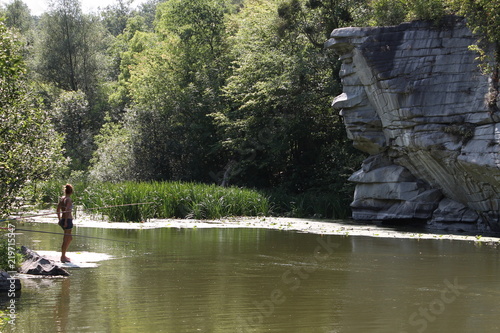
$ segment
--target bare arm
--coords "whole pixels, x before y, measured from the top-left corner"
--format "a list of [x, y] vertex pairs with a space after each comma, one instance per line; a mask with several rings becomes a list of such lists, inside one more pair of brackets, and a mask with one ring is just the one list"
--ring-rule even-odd
[[58, 220], [62, 219], [61, 218], [61, 213], [62, 203], [62, 199], [59, 199], [59, 201], [57, 207], [57, 211], [56, 209]]

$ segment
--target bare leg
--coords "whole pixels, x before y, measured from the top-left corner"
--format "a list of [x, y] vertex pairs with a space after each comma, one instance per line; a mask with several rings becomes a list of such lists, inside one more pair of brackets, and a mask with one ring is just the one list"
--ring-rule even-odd
[[62, 255], [61, 256], [61, 262], [70, 262], [70, 258], [66, 257], [66, 252], [72, 240], [72, 236], [71, 234], [72, 230], [70, 229], [66, 229], [68, 230], [64, 230], [63, 242], [61, 248]]

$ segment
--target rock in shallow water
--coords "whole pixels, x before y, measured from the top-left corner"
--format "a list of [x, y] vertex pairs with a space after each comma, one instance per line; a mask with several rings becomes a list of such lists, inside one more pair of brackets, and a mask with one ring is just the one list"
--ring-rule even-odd
[[21, 284], [20, 280], [16, 278], [12, 278], [8, 273], [4, 271], [0, 271], [0, 292], [4, 292], [11, 293], [12, 291], [16, 291], [21, 290]]
[[70, 276], [69, 272], [62, 268], [57, 265], [55, 261], [45, 258], [41, 256], [36, 252], [31, 250], [24, 246], [22, 246], [21, 249], [22, 254], [25, 256], [25, 260], [21, 266], [19, 272], [25, 274], [37, 275], [48, 276]]

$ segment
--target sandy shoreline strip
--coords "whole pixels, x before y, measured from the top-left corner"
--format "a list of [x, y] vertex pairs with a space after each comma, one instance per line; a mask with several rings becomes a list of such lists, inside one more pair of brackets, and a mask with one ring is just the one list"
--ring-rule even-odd
[[[279, 217], [232, 217], [215, 220], [173, 219], [154, 219], [139, 223], [98, 221], [93, 217], [79, 212], [75, 220], [75, 227], [125, 229], [183, 228], [259, 228], [290, 231], [328, 235], [353, 236], [410, 239], [459, 240], [485, 243], [496, 243], [500, 245], [500, 237], [488, 235], [473, 235], [457, 232], [453, 233], [435, 232], [429, 230], [405, 231], [403, 225], [400, 231], [394, 226], [384, 226], [373, 224], [361, 224], [353, 221], [308, 219]], [[50, 214], [50, 211], [40, 211], [36, 213], [24, 215], [41, 215], [28, 219], [32, 222], [57, 224], [57, 219], [54, 215], [42, 215], [46, 213]]]

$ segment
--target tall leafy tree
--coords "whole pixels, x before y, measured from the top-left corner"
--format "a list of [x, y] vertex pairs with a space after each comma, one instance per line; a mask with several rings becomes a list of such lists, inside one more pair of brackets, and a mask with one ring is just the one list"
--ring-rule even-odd
[[145, 23], [148, 28], [149, 31], [152, 31], [154, 28], [154, 23], [156, 15], [156, 9], [158, 5], [162, 2], [165, 2], [165, 0], [146, 0], [139, 5], [138, 9], [137, 14], [143, 18]]
[[[97, 15], [83, 14], [80, 2], [76, 0], [55, 0], [50, 2], [49, 11], [41, 17], [39, 34], [34, 49], [35, 58], [33, 68], [37, 80], [50, 86], [55, 86], [58, 90], [51, 89], [51, 93], [47, 102], [49, 108], [54, 108], [55, 119], [61, 119], [60, 108], [65, 109], [64, 119], [73, 118], [86, 125], [84, 129], [80, 129], [75, 134], [70, 127], [61, 127], [62, 122], [57, 122], [58, 130], [68, 139], [77, 139], [66, 143], [67, 149], [66, 153], [73, 161], [72, 168], [85, 169], [91, 157], [89, 150], [93, 149], [93, 137], [101, 127], [105, 112], [108, 108], [107, 101], [103, 84], [109, 80], [108, 70], [109, 66], [109, 59], [106, 53], [109, 34], [107, 34]], [[83, 108], [65, 108], [68, 104], [66, 91], [85, 94], [73, 100], [79, 106], [82, 97], [87, 105]]]
[[0, 21], [0, 79], [0, 213], [5, 213], [15, 203], [15, 199], [21, 189], [30, 181], [44, 180], [66, 163], [62, 157], [61, 139], [52, 127], [48, 113], [37, 108], [28, 88], [26, 80], [26, 69], [20, 51], [20, 47], [15, 37], [7, 28], [4, 23]]
[[9, 27], [18, 29], [22, 34], [26, 34], [32, 27], [34, 23], [30, 11], [29, 7], [21, 0], [14, 0], [6, 5], [5, 13], [6, 17], [5, 24]]
[[135, 103], [132, 113], [130, 127], [134, 134], [134, 152], [139, 169], [143, 171], [143, 175], [149, 178], [203, 180], [209, 179], [208, 165], [212, 164], [211, 150], [216, 141], [212, 121], [208, 114], [223, 107], [224, 103], [220, 93], [229, 69], [228, 48], [226, 41], [226, 6], [224, 1], [204, 0], [183, 1], [172, 0], [160, 4], [157, 9], [156, 34], [139, 34], [134, 37], [135, 42], [145, 41], [151, 46], [133, 55], [135, 64], [130, 70], [130, 91]]
[[303, 192], [312, 188], [320, 189], [336, 183], [342, 185], [345, 180], [345, 168], [352, 166], [351, 161], [356, 163], [355, 155], [345, 137], [342, 123], [329, 107], [331, 97], [341, 92], [338, 76], [339, 64], [336, 56], [323, 49], [323, 43], [332, 29], [350, 21], [348, 1], [270, 1], [248, 0], [236, 21], [244, 22], [234, 40], [235, 63], [236, 67], [226, 86], [227, 96], [233, 100], [233, 108], [228, 112], [215, 115], [227, 139], [223, 144], [235, 154], [225, 168], [232, 168], [233, 181], [260, 186], [281, 186], [290, 191]]
[[39, 81], [50, 82], [64, 90], [76, 91], [80, 90], [84, 91], [90, 101], [95, 99], [99, 80], [106, 77], [107, 61], [105, 56], [107, 36], [97, 16], [83, 14], [79, 0], [55, 0], [50, 3], [50, 10], [42, 16], [40, 24], [40, 34], [37, 40], [36, 51], [36, 70]]
[[122, 125], [108, 121], [103, 127], [100, 132], [96, 137], [97, 148], [92, 159], [92, 167], [89, 173], [89, 177], [91, 181], [106, 182], [118, 182], [128, 180], [134, 180], [136, 177], [133, 172], [133, 155], [131, 149], [132, 146], [130, 132], [124, 129]]
[[126, 27], [114, 40], [108, 51], [112, 58], [111, 76], [113, 80], [108, 83], [109, 92], [108, 97], [110, 108], [109, 116], [112, 121], [118, 121], [122, 120], [126, 107], [130, 105], [131, 101], [129, 89], [130, 73], [130, 69], [136, 65], [137, 61], [136, 55], [150, 46], [148, 40], [154, 37], [143, 17], [139, 15], [137, 15], [128, 19]]
[[116, 36], [122, 33], [126, 27], [128, 19], [132, 16], [132, 12], [131, 5], [133, 1], [131, 0], [117, 0], [115, 4], [107, 6], [101, 13], [102, 18], [105, 25], [109, 32], [114, 36]]
[[82, 91], [75, 92], [73, 91], [62, 92], [52, 106], [52, 117], [56, 130], [64, 136], [65, 141], [64, 146], [67, 156], [71, 158], [71, 168], [81, 170], [86, 168], [92, 154], [94, 148], [93, 144], [94, 128], [90, 114], [90, 107], [85, 95]]
[[14, 0], [6, 5], [4, 14], [5, 16], [5, 23], [9, 28], [18, 32], [19, 40], [22, 41], [23, 47], [23, 55], [28, 62], [29, 62], [31, 51], [35, 36], [34, 30], [35, 26], [35, 20], [31, 15], [29, 7], [21, 0]]
[[80, 32], [84, 25], [80, 2], [77, 0], [58, 0], [50, 3], [50, 11], [42, 16], [41, 29], [41, 34], [38, 43], [38, 58], [39, 62], [37, 70], [42, 77], [46, 80], [54, 83], [60, 88], [66, 90], [78, 91], [84, 85], [80, 76], [81, 71], [80, 66], [82, 66], [81, 55], [83, 52], [82, 37]]

